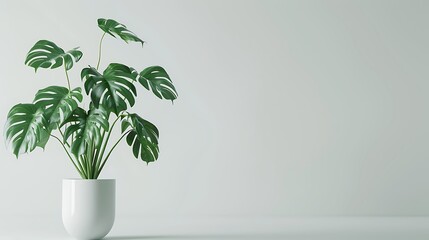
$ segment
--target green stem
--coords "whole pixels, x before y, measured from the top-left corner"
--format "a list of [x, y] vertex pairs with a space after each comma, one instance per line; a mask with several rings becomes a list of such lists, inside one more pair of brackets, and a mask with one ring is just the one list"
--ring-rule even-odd
[[[75, 137], [75, 132], [72, 132], [70, 142], [70, 146], [73, 145]], [[66, 124], [66, 128], [65, 126], [66, 129], [71, 126], [73, 125], [71, 124]]]
[[118, 115], [118, 116], [112, 124], [107, 134], [106, 140], [105, 141], [102, 145], [99, 156], [98, 157], [97, 162], [97, 166], [99, 166], [99, 164], [102, 160], [104, 153], [108, 143], [112, 130], [116, 123], [119, 119], [121, 116], [121, 114]]
[[99, 50], [98, 59], [96, 70], [100, 69], [99, 68], [99, 65], [101, 60], [102, 44], [102, 42], [106, 33], [107, 32], [104, 32], [100, 40], [99, 46]]
[[75, 162], [69, 153], [67, 149], [63, 143], [59, 138], [54, 135], [50, 135], [53, 137], [59, 141], [59, 142], [63, 147], [69, 158], [82, 178], [86, 178], [85, 177], [84, 175], [76, 164]]
[[69, 80], [68, 72], [66, 66], [66, 64], [64, 64], [64, 67], [67, 80], [68, 86], [69, 91], [71, 91], [70, 79]]
[[92, 149], [92, 144], [88, 144], [88, 148], [85, 150], [87, 150], [86, 152], [86, 156], [88, 172], [88, 178], [91, 179], [92, 177], [91, 159]]
[[99, 169], [97, 169], [97, 173], [96, 177], [97, 179], [102, 170], [105, 164], [110, 156], [112, 152], [119, 143], [131, 130], [129, 130], [123, 134], [112, 147], [108, 153]]
[[[91, 169], [90, 158], [87, 156], [89, 155], [85, 156], [87, 168], [88, 176], [87, 174], [88, 179], [91, 179]], [[90, 152], [89, 150], [88, 152]]]
[[92, 157], [91, 161], [92, 177], [93, 178], [94, 178], [96, 174], [95, 175], [96, 169], [95, 170], [96, 161], [96, 157], [95, 159], [96, 154], [96, 150], [97, 151], [95, 147], [96, 147], [95, 144], [96, 143], [93, 143], [92, 150], [91, 159]]
[[93, 176], [95, 176], [96, 168], [97, 159], [98, 153], [99, 152], [96, 146], [94, 144], [93, 153], [93, 159], [91, 167], [93, 170]]
[[76, 157], [76, 161], [80, 168], [84, 176], [81, 178], [86, 178], [86, 173], [81, 169], [84, 169], [78, 157], [77, 159]]
[[[57, 124], [58, 128], [59, 131], [63, 139], [64, 139], [64, 135], [64, 134], [59, 125], [60, 124]], [[71, 147], [69, 143], [65, 140], [64, 141], [64, 143], [70, 148]]]
[[87, 157], [84, 153], [82, 156], [82, 160], [83, 160], [87, 175], [87, 179], [90, 179], [90, 171], [89, 162]]
[[82, 163], [80, 165], [83, 172], [84, 174], [85, 172], [85, 179], [88, 179], [88, 172], [87, 172], [85, 160], [83, 155], [82, 155], [78, 157], [78, 162]]
[[91, 144], [88, 144], [88, 148], [86, 153], [86, 157], [88, 161], [89, 175], [88, 177], [91, 179], [94, 178], [94, 168], [92, 166], [93, 164], [91, 163], [95, 160], [91, 157], [95, 156], [93, 154], [94, 149], [93, 146], [95, 145]]
[[103, 130], [101, 135], [101, 139], [99, 144], [97, 146], [96, 145], [97, 151], [94, 158], [96, 159], [94, 169], [98, 169], [99, 163], [99, 161], [98, 161], [101, 148], [102, 143], [103, 143], [106, 131]]

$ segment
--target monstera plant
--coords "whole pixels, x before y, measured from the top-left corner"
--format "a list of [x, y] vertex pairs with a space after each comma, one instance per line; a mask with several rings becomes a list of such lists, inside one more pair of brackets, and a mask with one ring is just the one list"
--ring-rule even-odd
[[[97, 179], [112, 152], [121, 140], [125, 138], [135, 157], [139, 158], [147, 163], [157, 160], [159, 152], [158, 142], [159, 132], [155, 125], [129, 110], [136, 102], [138, 84], [142, 86], [153, 93], [160, 99], [175, 100], [178, 96], [170, 78], [165, 69], [159, 66], [151, 66], [140, 71], [120, 63], [111, 63], [103, 70], [99, 69], [100, 65], [103, 40], [107, 34], [115, 38], [120, 38], [126, 42], [137, 42], [143, 45], [144, 41], [139, 38], [124, 25], [112, 19], [98, 19], [98, 26], [103, 32], [100, 40], [98, 54], [98, 61], [95, 66], [88, 66], [81, 71], [84, 92], [88, 97], [88, 110], [81, 107], [84, 98], [82, 87], [72, 88], [68, 73], [77, 61], [81, 60], [83, 53], [77, 48], [65, 51], [54, 43], [47, 40], [40, 40], [31, 48], [26, 57], [25, 64], [31, 67], [36, 71], [41, 68], [50, 69], [63, 68], [67, 86], [50, 86], [42, 89], [37, 92], [32, 103], [21, 103], [12, 107], [7, 116], [7, 121], [5, 127], [5, 137], [17, 158], [20, 154], [31, 152], [37, 147], [44, 149], [49, 139], [53, 138], [61, 144], [71, 162], [83, 179]], [[120, 122], [122, 134], [113, 144], [109, 142], [112, 131], [118, 122]]]

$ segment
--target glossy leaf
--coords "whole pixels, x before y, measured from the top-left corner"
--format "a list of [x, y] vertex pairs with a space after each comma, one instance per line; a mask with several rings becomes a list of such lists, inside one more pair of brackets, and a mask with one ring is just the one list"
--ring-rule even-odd
[[96, 107], [102, 106], [117, 115], [122, 111], [127, 109], [127, 101], [129, 106], [133, 106], [135, 103], [136, 90], [133, 83], [134, 79], [131, 73], [131, 69], [123, 64], [111, 63], [104, 71], [101, 75], [96, 69], [91, 67], [83, 69], [81, 73], [82, 80], [85, 82], [84, 85], [86, 93], [91, 96], [92, 101]]
[[88, 146], [93, 144], [98, 145], [102, 139], [101, 138], [101, 131], [108, 131], [109, 127], [108, 116], [108, 112], [102, 107], [97, 108], [93, 107], [87, 112], [79, 107], [74, 110], [72, 114], [64, 123], [70, 123], [71, 125], [67, 127], [64, 133], [64, 141], [67, 141], [73, 134], [75, 135], [71, 147], [71, 151], [74, 155], [78, 156], [84, 154]]
[[159, 134], [158, 130], [155, 125], [135, 114], [128, 114], [122, 121], [122, 132], [125, 132], [128, 128], [132, 128], [131, 129], [126, 138], [128, 145], [132, 147], [133, 153], [136, 158], [140, 158], [144, 161], [148, 163], [157, 160], [159, 155], [159, 151], [158, 142]]
[[126, 26], [112, 19], [105, 19], [102, 18], [98, 19], [98, 26], [105, 32], [114, 37], [119, 37], [128, 43], [130, 41], [139, 42], [143, 45], [144, 41], [142, 40], [138, 37], [132, 32], [128, 30]]
[[137, 80], [148, 90], [152, 91], [158, 98], [162, 99], [173, 100], [177, 99], [178, 95], [174, 86], [168, 74], [165, 69], [159, 66], [152, 66], [145, 69], [137, 75]]
[[30, 50], [27, 55], [25, 62], [25, 64], [32, 67], [37, 71], [38, 68], [50, 68], [52, 69], [57, 68], [65, 64], [65, 68], [68, 70], [72, 68], [74, 63], [79, 61], [82, 57], [83, 53], [75, 48], [67, 52], [62, 49], [52, 42], [47, 40], [39, 40]]
[[48, 124], [46, 118], [45, 118], [43, 109], [39, 108], [33, 104], [16, 104], [9, 112], [7, 116], [7, 121], [5, 127], [5, 138], [8, 143], [10, 143], [14, 154], [18, 157], [19, 154], [31, 152], [38, 146], [43, 148], [49, 139], [49, 135], [47, 132], [47, 128]]
[[76, 88], [70, 91], [67, 88], [58, 86], [52, 86], [45, 88], [38, 91], [33, 102], [37, 106], [43, 109], [44, 111], [50, 127], [50, 129], [55, 129], [65, 121], [72, 113], [78, 106], [78, 102], [81, 102], [83, 98], [81, 92], [81, 88]]

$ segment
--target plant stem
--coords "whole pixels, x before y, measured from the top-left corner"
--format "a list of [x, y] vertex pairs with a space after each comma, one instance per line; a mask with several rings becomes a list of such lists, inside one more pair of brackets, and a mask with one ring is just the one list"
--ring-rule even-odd
[[85, 175], [84, 175], [76, 164], [75, 162], [69, 153], [67, 149], [63, 143], [59, 138], [54, 135], [51, 134], [51, 136], [58, 140], [59, 142], [63, 147], [69, 158], [81, 176], [83, 178], [85, 178]]
[[84, 162], [84, 167], [85, 165], [87, 179], [91, 178], [90, 177], [90, 172], [89, 161], [86, 155], [84, 154], [82, 155], [82, 159]]
[[[85, 156], [87, 171], [87, 176], [89, 180], [91, 177], [91, 171], [90, 162], [90, 158], [87, 156], [89, 155]], [[90, 152], [89, 150], [88, 152]]]
[[99, 144], [96, 146], [97, 150], [97, 151], [94, 158], [96, 159], [94, 168], [97, 169], [98, 169], [98, 161], [101, 148], [101, 146], [104, 140], [104, 138], [106, 131], [103, 130], [101, 135], [101, 139]]
[[97, 169], [97, 173], [96, 177], [97, 179], [102, 170], [105, 164], [110, 156], [112, 152], [119, 143], [131, 130], [129, 130], [123, 134], [112, 147], [108, 153], [99, 169]]
[[87, 175], [89, 179], [90, 179], [92, 175], [91, 166], [91, 157], [90, 157], [92, 150], [92, 144], [87, 144], [88, 148], [86, 150], [86, 158], [87, 162], [85, 163], [87, 163], [88, 175]]
[[79, 159], [80, 158], [76, 158], [76, 161], [80, 168], [84, 176], [81, 177], [85, 179], [86, 178], [86, 174], [83, 170], [82, 171], [83, 167]]
[[112, 130], [116, 123], [119, 119], [121, 116], [121, 114], [118, 115], [118, 116], [112, 124], [107, 134], [106, 140], [102, 145], [100, 151], [100, 153], [98, 157], [96, 166], [100, 166], [99, 165], [101, 162], [106, 148], [111, 134]]
[[98, 154], [99, 150], [98, 152], [99, 149], [97, 149], [97, 145], [96, 147], [94, 143], [93, 147], [94, 145], [93, 150], [93, 160], [91, 166], [91, 167], [93, 170], [93, 176], [95, 176], [97, 159]]
[[91, 164], [91, 178], [94, 178], [96, 174], [95, 175], [96, 169], [95, 170], [96, 157], [95, 159], [97, 148], [96, 150], [95, 142], [93, 142], [92, 144], [91, 153], [90, 151], [91, 162], [90, 160]]
[[100, 69], [99, 68], [99, 65], [101, 60], [102, 44], [102, 42], [106, 33], [107, 32], [104, 32], [100, 40], [99, 47], [98, 61], [97, 63], [96, 70]]
[[85, 160], [83, 155], [82, 155], [78, 157], [78, 162], [82, 163], [80, 165], [82, 170], [85, 175], [85, 179], [89, 178], [87, 177], [88, 175], [85, 163]]
[[68, 86], [69, 91], [71, 91], [71, 87], [69, 78], [67, 69], [65, 64], [64, 63], [64, 67], [67, 80]]
[[[60, 124], [57, 124], [58, 128], [59, 131], [63, 139], [64, 139], [64, 133], [62, 131], [59, 125]], [[70, 148], [71, 147], [69, 143], [65, 140], [64, 140], [64, 144], [68, 146]]]

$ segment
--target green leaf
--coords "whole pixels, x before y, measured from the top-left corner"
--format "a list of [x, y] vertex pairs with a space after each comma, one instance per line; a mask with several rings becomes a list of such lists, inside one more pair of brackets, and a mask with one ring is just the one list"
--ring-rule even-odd
[[140, 72], [140, 73], [137, 77], [138, 81], [148, 90], [151, 90], [158, 98], [162, 99], [173, 100], [177, 99], [178, 95], [172, 81], [167, 73], [165, 69], [159, 66], [152, 66], [147, 68]]
[[106, 33], [116, 38], [117, 36], [124, 40], [126, 42], [130, 41], [139, 42], [143, 45], [144, 41], [139, 38], [132, 32], [127, 29], [126, 26], [112, 19], [105, 19], [102, 18], [98, 19], [98, 26]]
[[[44, 127], [42, 131], [40, 131], [39, 138], [39, 140], [36, 145], [44, 150], [47, 143], [51, 136], [52, 129], [47, 126], [48, 127]], [[48, 123], [45, 124], [49, 125]]]
[[132, 107], [135, 103], [136, 89], [133, 83], [134, 79], [130, 68], [124, 65], [116, 63], [111, 63], [104, 71], [102, 75], [95, 69], [91, 67], [82, 69], [81, 77], [84, 82], [84, 85], [86, 93], [91, 96], [91, 99], [97, 109], [101, 105], [109, 111], [114, 112], [117, 116], [122, 111], [127, 109], [127, 102]]
[[126, 140], [129, 146], [132, 146], [133, 153], [136, 158], [140, 158], [147, 163], [157, 160], [159, 155], [159, 151], [158, 142], [159, 134], [158, 130], [155, 125], [135, 114], [129, 114], [122, 119], [122, 132], [125, 132], [128, 128], [132, 128], [131, 129], [126, 138]]
[[7, 116], [7, 121], [5, 127], [5, 141], [11, 144], [14, 153], [17, 158], [19, 154], [33, 151], [36, 146], [44, 148], [49, 138], [49, 135], [47, 131], [47, 121], [44, 115], [44, 111], [33, 104], [16, 104], [9, 112]]
[[83, 109], [79, 107], [74, 110], [72, 114], [63, 124], [70, 123], [71, 125], [67, 127], [64, 133], [64, 142], [71, 136], [75, 134], [71, 147], [71, 151], [74, 155], [78, 156], [84, 154], [88, 146], [92, 146], [93, 144], [98, 145], [102, 139], [101, 138], [101, 133], [102, 129], [107, 132], [109, 128], [108, 116], [108, 112], [102, 107], [96, 108], [91, 105], [91, 109], [87, 112]]
[[79, 61], [82, 57], [83, 53], [75, 48], [67, 52], [62, 49], [52, 42], [47, 40], [39, 40], [30, 50], [27, 55], [25, 62], [25, 64], [32, 67], [37, 71], [38, 68], [50, 68], [52, 69], [57, 68], [65, 64], [65, 68], [68, 70], [72, 68], [74, 63]]
[[81, 88], [79, 87], [74, 89], [70, 91], [67, 88], [58, 86], [52, 86], [45, 88], [38, 91], [33, 102], [35, 105], [44, 110], [46, 119], [47, 118], [50, 128], [51, 129], [55, 129], [65, 121], [72, 113], [78, 106], [78, 102], [81, 102], [83, 98], [81, 92]]

